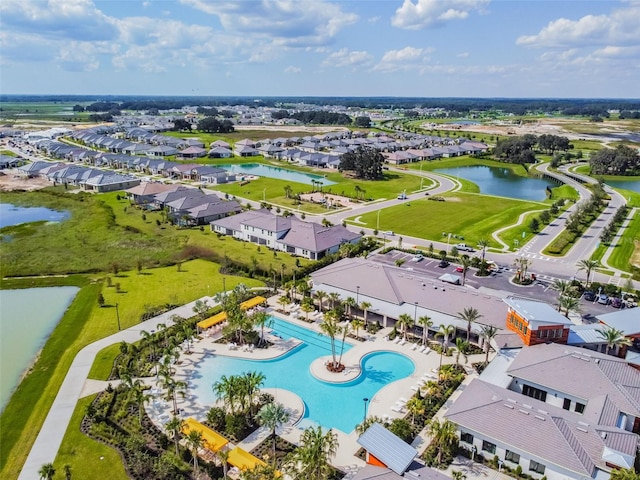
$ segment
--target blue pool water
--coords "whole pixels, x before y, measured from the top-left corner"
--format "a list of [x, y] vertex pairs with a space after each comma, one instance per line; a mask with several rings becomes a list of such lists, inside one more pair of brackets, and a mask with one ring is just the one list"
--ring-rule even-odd
[[312, 180], [317, 181], [321, 181], [323, 186], [334, 185], [335, 182], [330, 181], [320, 175], [306, 173], [255, 163], [250, 163], [246, 164], [236, 164], [232, 165], [228, 164], [216, 165], [219, 167], [237, 174], [254, 175], [259, 176], [312, 185]]
[[[363, 374], [351, 382], [340, 384], [330, 384], [317, 379], [310, 373], [310, 365], [316, 358], [331, 355], [330, 340], [326, 337], [308, 329], [274, 318], [273, 331], [284, 339], [295, 338], [302, 340], [302, 344], [280, 358], [262, 361], [239, 359], [221, 356], [213, 356], [200, 363], [192, 377], [193, 393], [203, 405], [212, 405], [216, 399], [211, 387], [223, 375], [238, 375], [250, 371], [262, 372], [266, 377], [264, 388], [279, 388], [291, 391], [301, 397], [305, 403], [305, 418], [326, 428], [336, 428], [349, 434], [364, 417], [364, 398], [371, 399], [379, 389], [390, 383], [412, 374], [416, 366], [408, 357], [394, 352], [374, 352], [364, 357], [362, 361]], [[345, 353], [352, 346], [345, 343]], [[339, 355], [340, 341], [336, 341]]]

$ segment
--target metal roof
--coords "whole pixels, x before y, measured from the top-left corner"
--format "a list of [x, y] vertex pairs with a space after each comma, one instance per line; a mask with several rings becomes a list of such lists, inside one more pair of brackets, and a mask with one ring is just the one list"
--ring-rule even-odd
[[412, 447], [394, 434], [378, 423], [374, 423], [361, 435], [357, 441], [362, 447], [396, 473], [400, 475], [404, 473], [418, 453], [416, 449]]
[[625, 309], [611, 313], [595, 315], [597, 319], [608, 326], [622, 331], [626, 335], [628, 335], [640, 333], [640, 309], [632, 308], [630, 309]]
[[510, 296], [504, 299], [505, 303], [520, 315], [526, 319], [533, 328], [541, 325], [574, 325], [571, 321], [548, 304], [543, 302]]

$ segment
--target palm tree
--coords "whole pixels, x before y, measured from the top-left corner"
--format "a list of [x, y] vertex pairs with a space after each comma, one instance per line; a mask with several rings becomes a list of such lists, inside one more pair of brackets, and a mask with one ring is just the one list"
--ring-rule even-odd
[[445, 349], [445, 344], [448, 344], [449, 337], [455, 334], [456, 330], [453, 325], [441, 325], [439, 331], [434, 335], [437, 337], [441, 337], [442, 339], [440, 355], [439, 367], [438, 371], [440, 375], [442, 364], [443, 357]]
[[190, 430], [186, 437], [186, 441], [192, 453], [195, 471], [198, 472], [198, 451], [202, 448], [204, 444], [204, 440], [202, 436], [202, 430]]
[[69, 464], [65, 464], [63, 467], [63, 471], [65, 476], [65, 480], [71, 480], [72, 477], [71, 472], [71, 467]]
[[278, 303], [282, 305], [283, 306], [283, 310], [286, 315], [287, 312], [287, 307], [291, 302], [289, 298], [285, 295], [281, 295], [278, 300]]
[[403, 337], [405, 341], [407, 338], [407, 332], [410, 327], [414, 325], [414, 319], [408, 314], [404, 313], [399, 315], [396, 324], [400, 326]]
[[614, 469], [611, 471], [610, 480], [640, 480], [640, 475], [632, 468], [627, 469]]
[[165, 399], [173, 402], [173, 413], [178, 414], [177, 398], [178, 394], [184, 397], [187, 386], [186, 382], [182, 381], [176, 381], [172, 376], [171, 366], [164, 363], [160, 369], [159, 374], [159, 378], [157, 382], [160, 386], [166, 389], [165, 395]]
[[309, 313], [315, 310], [315, 306], [311, 303], [307, 301], [302, 304], [301, 309], [305, 314], [305, 318], [308, 323], [309, 320]]
[[458, 312], [457, 315], [463, 320], [467, 322], [467, 337], [465, 341], [470, 342], [471, 324], [484, 316], [474, 307], [465, 307], [462, 312]]
[[420, 324], [421, 325], [423, 330], [422, 341], [423, 347], [427, 342], [428, 338], [428, 334], [429, 328], [433, 326], [433, 322], [429, 316], [422, 316], [418, 318], [418, 324]]
[[336, 352], [335, 339], [337, 335], [341, 332], [341, 328], [338, 324], [333, 310], [325, 314], [324, 321], [320, 324], [320, 328], [323, 333], [329, 337], [331, 346], [332, 354], [332, 358], [333, 368], [335, 369], [339, 366], [336, 357]]
[[366, 329], [368, 326], [368, 312], [372, 305], [371, 303], [364, 301], [360, 303], [360, 308], [363, 312], [364, 316], [364, 328]]
[[348, 314], [350, 318], [352, 315], [352, 309], [357, 306], [356, 300], [352, 297], [347, 297], [344, 302], [344, 306], [348, 307]]
[[216, 452], [216, 454], [220, 460], [221, 465], [222, 463], [223, 471], [223, 476], [224, 480], [227, 480], [228, 470], [228, 460], [230, 452], [230, 450], [221, 449]]
[[597, 330], [598, 334], [605, 340], [606, 344], [606, 350], [605, 352], [608, 356], [610, 349], [614, 348], [617, 355], [618, 348], [622, 346], [628, 346], [632, 343], [630, 339], [625, 336], [623, 331], [616, 329], [612, 327], [605, 327]]
[[339, 302], [340, 298], [340, 295], [336, 292], [330, 292], [328, 296], [331, 301], [331, 308], [334, 309], [336, 308], [336, 303]]
[[187, 354], [191, 354], [191, 341], [196, 334], [195, 330], [194, 330], [190, 324], [186, 323], [185, 323], [181, 325], [182, 327], [182, 333], [186, 342], [187, 350]]
[[460, 259], [460, 264], [462, 267], [462, 283], [463, 287], [465, 285], [466, 277], [468, 270], [471, 266], [471, 260], [468, 255], [463, 255]]
[[264, 383], [266, 376], [260, 372], [253, 371], [243, 374], [242, 381], [244, 388], [242, 388], [242, 392], [246, 397], [246, 401], [249, 405], [250, 414], [260, 393], [260, 388]]
[[226, 375], [222, 375], [219, 381], [215, 382], [212, 386], [213, 391], [219, 400], [222, 400], [225, 408], [227, 408], [231, 415], [235, 415], [236, 407], [240, 393], [237, 379], [234, 375], [227, 377]]
[[466, 480], [467, 478], [467, 477], [462, 471], [458, 471], [454, 470], [451, 472], [453, 480]]
[[526, 275], [528, 268], [533, 263], [528, 258], [522, 257], [517, 257], [513, 263], [514, 266], [517, 270], [517, 276], [518, 280], [522, 283], [526, 279]]
[[459, 365], [460, 356], [462, 355], [465, 361], [466, 364], [468, 360], [467, 351], [470, 343], [460, 338], [456, 338], [456, 365]]
[[491, 340], [496, 336], [498, 331], [497, 327], [490, 325], [486, 325], [481, 327], [480, 336], [483, 339], [484, 343], [483, 347], [486, 355], [485, 358], [485, 364], [488, 364], [488, 358], [491, 346], [490, 345]]
[[566, 281], [567, 280], [555, 279], [551, 287], [559, 291], [559, 296], [569, 296], [574, 289], [570, 282]]
[[485, 259], [486, 249], [489, 245], [489, 241], [485, 239], [479, 239], [477, 243], [478, 248], [481, 248], [482, 254], [481, 260], [484, 264]]
[[358, 333], [359, 329], [364, 327], [364, 325], [365, 325], [363, 321], [357, 318], [355, 318], [351, 323], [351, 328], [354, 330], [356, 338], [358, 338]]
[[265, 327], [270, 327], [273, 323], [272, 318], [264, 311], [258, 311], [251, 316], [251, 322], [256, 326], [260, 326], [260, 339], [259, 344], [263, 344], [265, 342], [264, 337], [264, 331]]
[[434, 419], [428, 423], [428, 434], [432, 437], [432, 441], [437, 451], [436, 461], [439, 465], [442, 461], [442, 457], [445, 452], [451, 450], [456, 444], [458, 440], [455, 424], [448, 420], [438, 421], [438, 419]]
[[304, 478], [310, 480], [323, 480], [329, 477], [331, 470], [329, 463], [330, 458], [336, 455], [338, 445], [337, 434], [331, 431], [324, 432], [321, 426], [308, 428], [301, 435], [299, 446], [293, 451], [292, 458], [294, 472], [294, 478], [300, 479]]
[[291, 197], [292, 191], [292, 187], [289, 185], [285, 185], [284, 189], [285, 191], [285, 198], [289, 199]]
[[130, 390], [129, 398], [129, 402], [137, 405], [138, 409], [139, 421], [139, 425], [142, 426], [143, 415], [144, 411], [144, 404], [153, 398], [152, 395], [146, 393], [146, 385], [141, 382], [140, 380], [136, 380]]
[[259, 424], [269, 429], [273, 438], [273, 458], [275, 463], [276, 447], [276, 428], [289, 421], [290, 415], [289, 413], [282, 404], [273, 402], [275, 403], [268, 403], [261, 408], [256, 416], [256, 419]]
[[559, 299], [559, 310], [565, 308], [565, 317], [568, 318], [569, 316], [570, 311], [580, 312], [580, 303], [579, 299], [573, 297], [567, 296], [561, 296]]
[[583, 270], [586, 271], [586, 281], [585, 288], [588, 288], [590, 277], [592, 271], [599, 266], [599, 261], [597, 260], [584, 259], [578, 262], [578, 269], [579, 271]]
[[318, 308], [321, 313], [323, 310], [323, 300], [328, 297], [326, 292], [321, 290], [317, 290], [314, 294], [318, 301]]
[[51, 480], [55, 474], [55, 469], [52, 463], [47, 463], [42, 465], [38, 472], [39, 475], [41, 480]]
[[415, 423], [415, 419], [416, 415], [420, 415], [424, 414], [425, 410], [425, 405], [424, 401], [416, 396], [412, 396], [406, 404], [407, 411], [412, 414], [412, 419], [411, 424], [414, 425]]
[[180, 436], [184, 423], [184, 421], [180, 419], [180, 417], [174, 415], [171, 420], [170, 420], [165, 424], [165, 428], [170, 432], [174, 440], [175, 449], [176, 453], [176, 456], [179, 456], [179, 444]]

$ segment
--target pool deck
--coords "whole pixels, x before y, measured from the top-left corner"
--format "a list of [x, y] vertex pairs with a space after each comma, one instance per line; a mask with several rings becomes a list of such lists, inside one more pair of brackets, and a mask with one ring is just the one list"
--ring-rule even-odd
[[[324, 363], [332, 358], [328, 356], [317, 358], [310, 366], [311, 373], [317, 378], [327, 382], [344, 383], [356, 379], [361, 373], [360, 361], [368, 354], [382, 351], [400, 353], [411, 359], [416, 367], [411, 375], [383, 387], [367, 403], [367, 416], [375, 416], [390, 420], [404, 417], [407, 411], [400, 405], [408, 399], [428, 380], [435, 379], [441, 357], [435, 352], [422, 353], [412, 344], [385, 340], [392, 328], [385, 328], [374, 335], [366, 334], [367, 341], [347, 340], [354, 346], [342, 356], [342, 363], [347, 367], [340, 373], [329, 372]], [[196, 371], [195, 366], [206, 358], [215, 355], [258, 360], [273, 359], [285, 354], [302, 342], [295, 339], [284, 339], [270, 334], [270, 329], [265, 329], [265, 337], [271, 344], [270, 348], [253, 350], [217, 343], [221, 336], [219, 329], [206, 333], [191, 346], [192, 354], [182, 353], [180, 364], [176, 365], [176, 379], [184, 381], [189, 385], [185, 397], [177, 400], [182, 418], [192, 417], [201, 421], [206, 420], [206, 413], [212, 405], [201, 405], [188, 389], [192, 387], [191, 377]], [[277, 401], [285, 406], [291, 415], [289, 422], [277, 430], [278, 435], [297, 445], [304, 429], [313, 424], [304, 418], [304, 401], [295, 394], [287, 390], [277, 389], [262, 389], [275, 396]], [[357, 443], [358, 434], [354, 431], [348, 432], [332, 429], [337, 434], [340, 447], [332, 462], [334, 466], [344, 471], [350, 476], [364, 466], [364, 462], [353, 455], [361, 448]], [[163, 391], [155, 386], [155, 379], [147, 379], [155, 398], [146, 406], [149, 417], [161, 428], [171, 417], [171, 404], [162, 399]], [[311, 322], [275, 310], [277, 296], [268, 301], [271, 306], [266, 310], [269, 314], [320, 334], [320, 314], [316, 313], [309, 316], [315, 321]], [[267, 438], [270, 432], [261, 428], [237, 445], [249, 451]], [[421, 450], [427, 447], [426, 439], [421, 434], [413, 444]], [[443, 364], [454, 363], [454, 357], [442, 357]], [[470, 362], [479, 360], [471, 357]]]

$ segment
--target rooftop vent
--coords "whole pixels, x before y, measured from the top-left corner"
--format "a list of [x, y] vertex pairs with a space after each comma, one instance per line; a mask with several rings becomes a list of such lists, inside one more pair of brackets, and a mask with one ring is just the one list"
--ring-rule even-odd
[[517, 402], [516, 400], [509, 398], [507, 398], [506, 401], [511, 403], [516, 404]]
[[580, 427], [576, 427], [577, 430], [585, 433], [588, 433], [588, 430], [586, 428]]
[[607, 432], [602, 431], [601, 433], [600, 431], [600, 435], [603, 440], [605, 440], [607, 437]]
[[587, 427], [589, 426], [589, 424], [583, 421], [578, 421], [577, 423], [582, 426]]
[[541, 409], [538, 409], [538, 412], [542, 414], [546, 415], [550, 414], [546, 411]]
[[523, 408], [532, 409], [532, 406], [528, 404], [523, 403], [522, 406]]
[[514, 409], [514, 406], [509, 404], [504, 404], [502, 405], [508, 408], [513, 409]]
[[519, 412], [525, 414], [525, 415], [529, 415], [529, 412], [528, 411], [523, 409], [519, 409]]
[[540, 420], [545, 421], [545, 417], [544, 417], [540, 415], [534, 415], [535, 418]]

